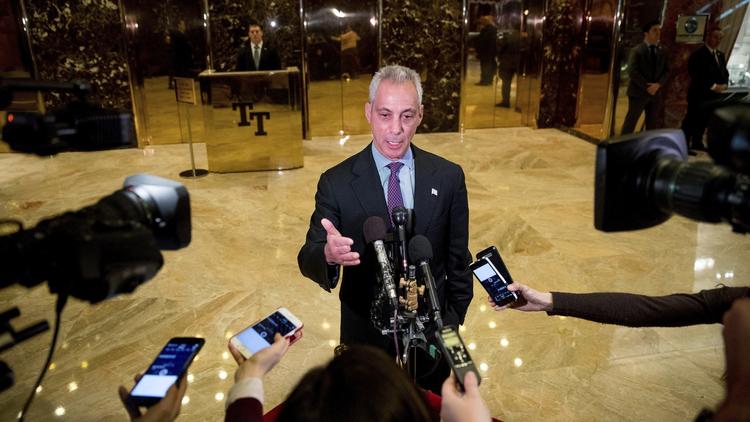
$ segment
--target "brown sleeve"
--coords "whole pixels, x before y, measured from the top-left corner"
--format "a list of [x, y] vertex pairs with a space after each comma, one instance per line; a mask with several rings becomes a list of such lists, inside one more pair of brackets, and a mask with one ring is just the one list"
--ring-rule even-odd
[[721, 323], [724, 312], [728, 310], [735, 299], [750, 296], [750, 287], [722, 287], [691, 294], [675, 294], [664, 296], [649, 296], [626, 293], [588, 293], [584, 294], [553, 292], [553, 310], [547, 314], [576, 317], [596, 322], [634, 327], [672, 327], [702, 324]]

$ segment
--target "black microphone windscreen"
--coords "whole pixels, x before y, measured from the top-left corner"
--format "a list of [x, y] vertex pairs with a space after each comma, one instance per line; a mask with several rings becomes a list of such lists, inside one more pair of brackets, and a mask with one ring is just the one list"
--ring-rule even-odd
[[386, 236], [387, 232], [387, 227], [385, 221], [381, 217], [377, 216], [371, 216], [364, 222], [363, 229], [364, 234], [366, 242], [369, 243], [379, 240], [384, 240]]
[[397, 206], [393, 208], [391, 215], [393, 223], [396, 225], [402, 226], [406, 224], [408, 214], [407, 209], [401, 206]]
[[429, 260], [433, 258], [433, 253], [432, 246], [428, 238], [423, 235], [416, 235], [412, 237], [409, 243], [408, 252], [409, 252], [409, 256], [413, 262], [419, 262], [425, 260]]

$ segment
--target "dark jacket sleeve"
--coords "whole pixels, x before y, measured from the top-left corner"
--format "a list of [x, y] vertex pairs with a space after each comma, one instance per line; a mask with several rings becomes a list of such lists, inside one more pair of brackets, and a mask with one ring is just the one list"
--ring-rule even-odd
[[256, 398], [243, 398], [236, 400], [230, 404], [225, 413], [225, 422], [263, 422], [263, 410], [262, 405]]
[[311, 217], [310, 223], [305, 242], [298, 254], [298, 265], [302, 274], [319, 284], [322, 288], [328, 291], [335, 287], [339, 279], [340, 267], [336, 265], [327, 265], [325, 258], [324, 250], [327, 234], [321, 223], [321, 218], [328, 218], [335, 227], [339, 227], [340, 217], [339, 207], [336, 203], [334, 193], [326, 172], [319, 179], [315, 200], [315, 209]]
[[647, 86], [647, 76], [645, 72], [645, 63], [644, 65], [645, 58], [643, 54], [639, 51], [642, 47], [642, 43], [632, 49], [629, 56], [628, 65], [628, 74], [631, 84], [635, 86], [640, 92], [646, 92]]
[[589, 293], [583, 294], [552, 292], [554, 309], [547, 314], [569, 316], [597, 322], [635, 327], [674, 327], [701, 324], [721, 323], [724, 313], [728, 310], [735, 299], [750, 296], [750, 287], [722, 287], [691, 294], [676, 294], [655, 297], [628, 293]]
[[451, 216], [448, 236], [449, 246], [448, 260], [445, 267], [446, 273], [446, 309], [444, 313], [444, 324], [449, 325], [458, 325], [463, 323], [469, 305], [473, 297], [473, 288], [472, 277], [468, 267], [471, 261], [468, 245], [469, 229], [469, 214], [467, 192], [463, 170], [459, 167], [458, 171], [459, 175], [457, 186], [454, 191], [450, 209]]

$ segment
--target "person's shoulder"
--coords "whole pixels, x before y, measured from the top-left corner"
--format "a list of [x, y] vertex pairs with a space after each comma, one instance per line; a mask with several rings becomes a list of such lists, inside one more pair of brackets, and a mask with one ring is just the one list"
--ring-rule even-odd
[[429, 161], [434, 167], [439, 168], [441, 172], [461, 172], [463, 171], [460, 165], [434, 153], [422, 149], [412, 145], [412, 150], [414, 154], [415, 160], [424, 161]]

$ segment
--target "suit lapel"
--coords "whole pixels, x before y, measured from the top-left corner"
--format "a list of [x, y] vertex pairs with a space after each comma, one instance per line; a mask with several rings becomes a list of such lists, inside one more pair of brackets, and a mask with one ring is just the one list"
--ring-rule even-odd
[[353, 166], [354, 177], [351, 183], [354, 193], [363, 209], [371, 216], [376, 215], [383, 217], [387, 222], [390, 221], [387, 210], [387, 206], [377, 169], [375, 168], [375, 164], [371, 149], [371, 143], [359, 154]]
[[440, 181], [437, 174], [437, 169], [433, 160], [428, 155], [412, 144], [411, 148], [413, 152], [415, 164], [414, 211], [414, 233], [419, 234], [423, 234], [427, 232], [437, 207], [439, 197], [441, 190]]

